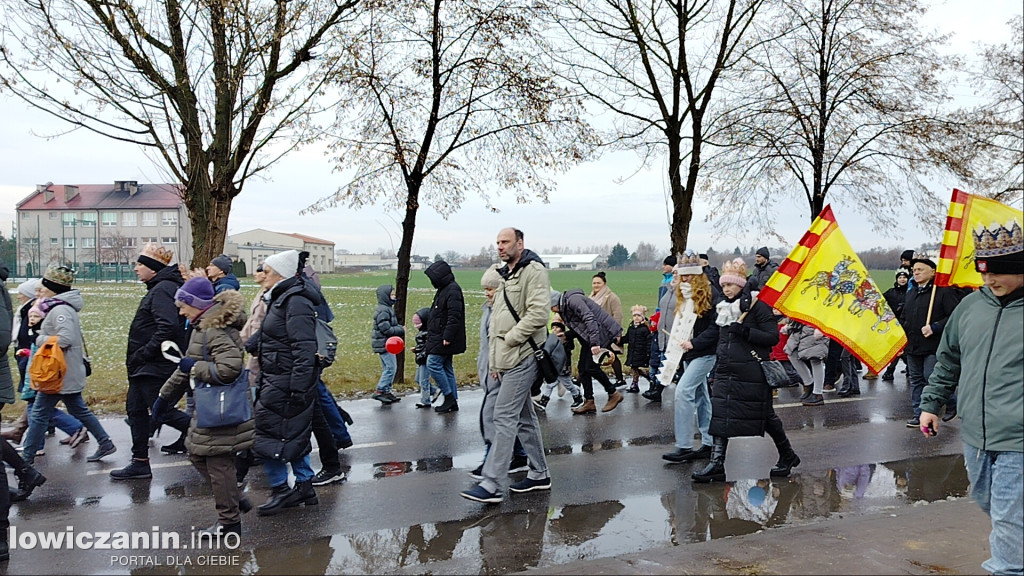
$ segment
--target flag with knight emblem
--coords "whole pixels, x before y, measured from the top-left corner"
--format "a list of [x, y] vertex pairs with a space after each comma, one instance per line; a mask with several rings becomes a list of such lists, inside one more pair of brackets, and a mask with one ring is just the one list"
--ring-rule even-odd
[[758, 299], [779, 310], [787, 316], [818, 329], [840, 343], [875, 373], [879, 373], [897, 356], [907, 343], [906, 335], [879, 289], [840, 230], [830, 206], [826, 206], [796, 246], [761, 290]]
[[992, 223], [1008, 223], [1024, 221], [1024, 212], [1015, 209], [993, 200], [954, 189], [947, 217], [935, 278], [935, 286], [952, 286], [978, 288], [984, 284], [982, 278], [975, 266], [975, 244], [971, 233]]

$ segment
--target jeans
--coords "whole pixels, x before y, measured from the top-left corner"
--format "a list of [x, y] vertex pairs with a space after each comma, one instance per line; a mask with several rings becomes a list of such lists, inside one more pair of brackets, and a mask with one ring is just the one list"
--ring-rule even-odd
[[382, 373], [376, 387], [377, 392], [386, 394], [391, 392], [394, 379], [397, 372], [397, 363], [396, 356], [390, 353], [385, 352], [379, 354], [382, 366]]
[[991, 517], [992, 529], [989, 538], [992, 557], [980, 565], [984, 570], [995, 575], [1021, 575], [1024, 571], [1024, 546], [1020, 537], [1024, 530], [1024, 453], [988, 451], [964, 443], [964, 457], [970, 483], [972, 496], [982, 510]]
[[431, 403], [432, 394], [437, 389], [431, 381], [429, 371], [424, 363], [423, 365], [417, 365], [415, 377], [416, 381], [420, 387], [421, 397], [420, 403], [426, 405]]
[[509, 463], [512, 457], [515, 439], [519, 439], [525, 449], [530, 469], [527, 478], [534, 480], [546, 479], [549, 474], [544, 452], [541, 430], [534, 410], [530, 392], [538, 373], [536, 358], [531, 354], [513, 368], [498, 375], [498, 392], [494, 408], [494, 418], [495, 432], [493, 441], [482, 470], [483, 479], [479, 485], [490, 492], [495, 492], [500, 484], [500, 479], [507, 478]]
[[546, 397], [550, 397], [555, 388], [560, 384], [565, 388], [572, 397], [580, 396], [582, 392], [579, 387], [574, 384], [570, 375], [566, 374], [560, 374], [556, 382], [552, 383], [542, 382], [541, 387], [541, 394]]
[[911, 391], [911, 398], [914, 418], [919, 418], [921, 413], [920, 402], [923, 390], [933, 370], [936, 363], [936, 358], [935, 354], [923, 355], [907, 354], [908, 378]]
[[[77, 419], [61, 410], [57, 408], [53, 408], [50, 423], [50, 425], [54, 426], [66, 434], [71, 436], [83, 427], [82, 423]], [[30, 416], [34, 401], [34, 397], [27, 401], [26, 411]]]
[[434, 379], [441, 391], [446, 396], [451, 396], [455, 399], [458, 398], [456, 378], [454, 372], [452, 355], [436, 355], [430, 354], [427, 359], [427, 367], [429, 375]]
[[335, 441], [339, 445], [351, 441], [351, 437], [348, 431], [346, 423], [334, 398], [326, 387], [322, 379], [319, 379], [317, 387], [319, 405], [325, 420], [329, 427]]
[[264, 471], [272, 488], [283, 485], [287, 485], [287, 465], [290, 464], [297, 483], [308, 481], [312, 479], [314, 474], [310, 464], [310, 458], [308, 454], [304, 456], [288, 462], [284, 462], [273, 460], [265, 460], [263, 463]]
[[693, 417], [696, 412], [702, 444], [710, 447], [714, 441], [708, 432], [711, 416], [711, 404], [706, 384], [707, 376], [715, 364], [716, 356], [712, 354], [703, 356], [684, 362], [684, 371], [675, 389], [674, 402], [674, 420], [676, 447], [685, 449], [692, 448], [693, 430]]
[[29, 427], [27, 431], [23, 456], [26, 462], [32, 465], [34, 461], [34, 456], [44, 445], [47, 425], [50, 420], [52, 411], [58, 402], [62, 401], [69, 412], [81, 421], [90, 434], [98, 441], [99, 445], [103, 445], [110, 441], [109, 436], [93, 413], [86, 406], [80, 392], [72, 394], [37, 394], [32, 409], [29, 419]]

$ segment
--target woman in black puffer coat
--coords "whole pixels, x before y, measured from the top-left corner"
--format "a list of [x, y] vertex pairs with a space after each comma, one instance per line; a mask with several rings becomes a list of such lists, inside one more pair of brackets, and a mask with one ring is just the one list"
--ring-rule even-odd
[[746, 270], [742, 260], [737, 259], [724, 265], [720, 279], [725, 298], [717, 307], [717, 323], [721, 328], [716, 353], [717, 359], [712, 390], [712, 415], [709, 431], [714, 440], [711, 461], [704, 469], [691, 475], [695, 482], [724, 481], [726, 477], [724, 463], [729, 437], [762, 436], [767, 432], [775, 443], [780, 455], [778, 462], [770, 471], [771, 477], [786, 477], [800, 461], [790, 444], [780, 420], [773, 409], [771, 391], [765, 378], [758, 359], [768, 360], [771, 349], [778, 341], [778, 329], [771, 308], [762, 302], [752, 300], [746, 285]]

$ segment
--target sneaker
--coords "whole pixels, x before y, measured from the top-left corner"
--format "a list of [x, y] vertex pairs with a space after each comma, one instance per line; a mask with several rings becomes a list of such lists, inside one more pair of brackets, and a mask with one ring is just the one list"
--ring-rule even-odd
[[908, 420], [907, 419], [906, 426], [909, 428], [919, 428], [920, 426], [920, 421], [918, 417], [915, 417]]
[[513, 456], [510, 465], [509, 470], [509, 474], [520, 472], [529, 471], [528, 460], [526, 456]]
[[557, 388], [557, 393], [560, 398], [565, 396], [563, 395], [565, 395], [567, 391], [564, 385], [560, 382], [559, 381]]
[[472, 478], [479, 480], [483, 480], [482, 472], [483, 464], [481, 463], [478, 467], [471, 471], [468, 475]]
[[330, 471], [323, 469], [312, 478], [312, 486], [322, 486], [345, 481], [347, 477], [345, 473], [341, 471]]
[[417, 402], [414, 406], [418, 409], [431, 407], [432, 404], [425, 404], [421, 402]]
[[491, 492], [485, 489], [482, 486], [478, 485], [471, 489], [463, 491], [459, 494], [464, 498], [483, 503], [500, 503], [502, 500], [502, 496], [495, 492]]
[[67, 439], [69, 440], [68, 445], [71, 448], [75, 448], [81, 444], [89, 441], [89, 435], [85, 427], [82, 427], [71, 436]]
[[387, 397], [388, 401], [389, 404], [394, 403], [400, 402], [402, 398], [395, 396], [392, 392], [388, 392], [384, 395]]
[[441, 396], [441, 390], [439, 389], [435, 389], [431, 395], [431, 404], [435, 403], [437, 399]]
[[944, 422], [948, 422], [952, 420], [957, 417], [957, 412], [956, 408], [950, 409], [947, 408], [946, 413], [940, 418]]
[[540, 396], [539, 398], [535, 398], [532, 400], [535, 408], [537, 411], [546, 412], [546, 407], [550, 399], [548, 396]]
[[631, 393], [635, 394], [641, 392], [637, 383], [632, 383], [626, 391], [627, 393]]
[[148, 461], [139, 460], [133, 458], [129, 464], [123, 468], [110, 471], [110, 477], [116, 480], [141, 479], [148, 479], [152, 478], [152, 474], [150, 465]]
[[538, 480], [534, 480], [527, 478], [519, 482], [514, 483], [509, 486], [509, 490], [516, 493], [521, 493], [542, 490], [550, 490], [551, 486], [551, 479], [549, 477]]
[[372, 399], [376, 400], [382, 403], [382, 405], [389, 405], [391, 402], [389, 398], [387, 393], [382, 392], [378, 391], [372, 397]]
[[103, 458], [116, 452], [116, 447], [110, 439], [108, 438], [99, 445], [94, 453], [87, 458], [87, 462], [98, 462]]
[[186, 453], [187, 451], [185, 447], [184, 439], [180, 438], [178, 440], [168, 445], [161, 446], [160, 451], [165, 454], [169, 455], [182, 454]]
[[837, 387], [833, 384], [827, 384], [823, 386], [823, 391], [826, 392], [835, 392]]
[[584, 401], [584, 399], [582, 395], [575, 395], [577, 396], [573, 396], [573, 401], [571, 405], [571, 408], [577, 408], [583, 405]]

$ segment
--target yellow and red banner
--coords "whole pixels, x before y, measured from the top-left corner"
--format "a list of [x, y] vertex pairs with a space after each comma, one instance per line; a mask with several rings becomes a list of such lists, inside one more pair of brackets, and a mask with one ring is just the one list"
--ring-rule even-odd
[[1015, 209], [993, 200], [954, 189], [951, 200], [942, 241], [935, 279], [935, 286], [953, 286], [977, 288], [983, 285], [982, 275], [975, 270], [973, 232], [980, 227], [987, 227], [994, 223], [1004, 224], [1011, 221], [1024, 222], [1024, 212]]
[[826, 206], [796, 246], [761, 290], [758, 299], [781, 311], [786, 316], [817, 328], [840, 343], [875, 373], [879, 373], [897, 356], [907, 343], [906, 335], [880, 291], [840, 230], [830, 206]]

